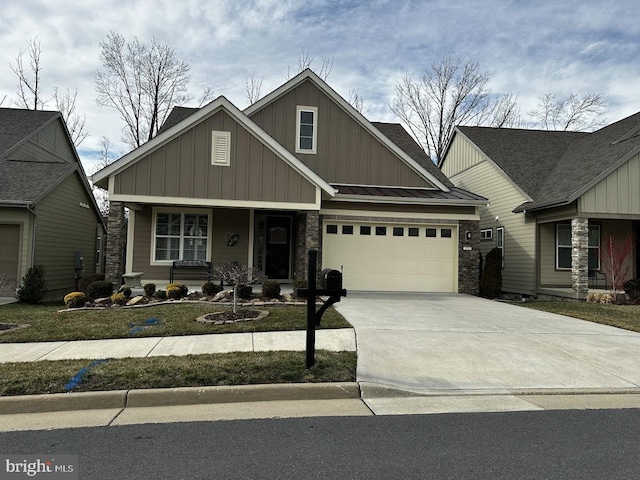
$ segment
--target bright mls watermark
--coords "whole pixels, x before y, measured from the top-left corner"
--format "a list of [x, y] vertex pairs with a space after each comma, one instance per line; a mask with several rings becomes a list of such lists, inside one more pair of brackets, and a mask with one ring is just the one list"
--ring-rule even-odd
[[37, 479], [41, 478], [51, 480], [78, 480], [78, 455], [43, 455], [0, 455], [0, 480], [11, 479]]

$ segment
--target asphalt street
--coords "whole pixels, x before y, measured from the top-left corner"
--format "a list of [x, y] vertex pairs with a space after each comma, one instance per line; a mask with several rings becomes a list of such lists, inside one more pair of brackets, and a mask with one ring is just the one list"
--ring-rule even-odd
[[521, 412], [363, 417], [283, 419], [164, 424], [0, 433], [0, 454], [79, 454], [79, 478], [84, 479], [264, 479], [325, 479], [329, 478], [370, 479], [605, 479], [609, 480], [638, 478], [640, 469], [640, 410], [618, 410]]

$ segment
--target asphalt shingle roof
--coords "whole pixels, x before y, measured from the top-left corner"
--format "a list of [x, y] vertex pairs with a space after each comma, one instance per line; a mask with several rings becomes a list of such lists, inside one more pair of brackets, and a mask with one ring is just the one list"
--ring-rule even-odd
[[570, 203], [595, 181], [606, 175], [630, 154], [640, 149], [640, 112], [592, 133], [512, 129], [502, 129], [486, 127], [458, 127], [459, 131], [472, 141], [518, 185], [533, 200], [516, 208], [517, 211], [538, 209]]
[[13, 159], [11, 153], [15, 147], [49, 121], [60, 115], [59, 112], [18, 109], [0, 108], [0, 204], [19, 205], [32, 204], [44, 193], [77, 168], [77, 163], [70, 161], [56, 161], [42, 162], [26, 161]]

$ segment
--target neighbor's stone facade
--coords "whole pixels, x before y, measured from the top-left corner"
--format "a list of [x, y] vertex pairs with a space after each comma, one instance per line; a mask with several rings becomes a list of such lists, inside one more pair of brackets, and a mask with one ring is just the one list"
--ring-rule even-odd
[[124, 212], [124, 206], [123, 202], [109, 201], [108, 228], [108, 233], [106, 251], [105, 277], [107, 281], [117, 282], [118, 287], [121, 283], [121, 279], [124, 272], [124, 261], [126, 238], [126, 222]]
[[588, 291], [588, 218], [574, 218], [571, 222], [572, 246], [572, 251], [571, 255], [572, 261], [572, 269], [571, 273], [572, 283], [572, 289], [579, 295], [586, 295]]
[[[479, 296], [480, 266], [480, 230], [479, 221], [460, 221], [458, 232], [459, 237], [458, 256], [458, 292]], [[469, 232], [471, 238], [467, 240], [467, 232]]]
[[299, 212], [297, 216], [297, 224], [295, 254], [295, 271], [294, 278], [300, 280], [307, 279], [308, 269], [308, 250], [313, 249], [318, 250], [317, 272], [320, 273], [320, 265], [322, 265], [321, 236], [321, 219], [318, 211], [307, 211], [305, 212]]

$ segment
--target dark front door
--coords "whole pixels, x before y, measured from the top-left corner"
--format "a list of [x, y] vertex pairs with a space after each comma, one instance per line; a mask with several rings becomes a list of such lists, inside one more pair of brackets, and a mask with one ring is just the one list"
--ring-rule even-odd
[[640, 221], [632, 221], [632, 229], [634, 237], [635, 245], [635, 272], [633, 272], [633, 278], [637, 278], [640, 277]]
[[269, 279], [290, 279], [291, 261], [291, 240], [292, 218], [287, 216], [267, 216], [266, 223], [266, 240], [265, 244], [266, 256], [265, 268], [264, 272]]

